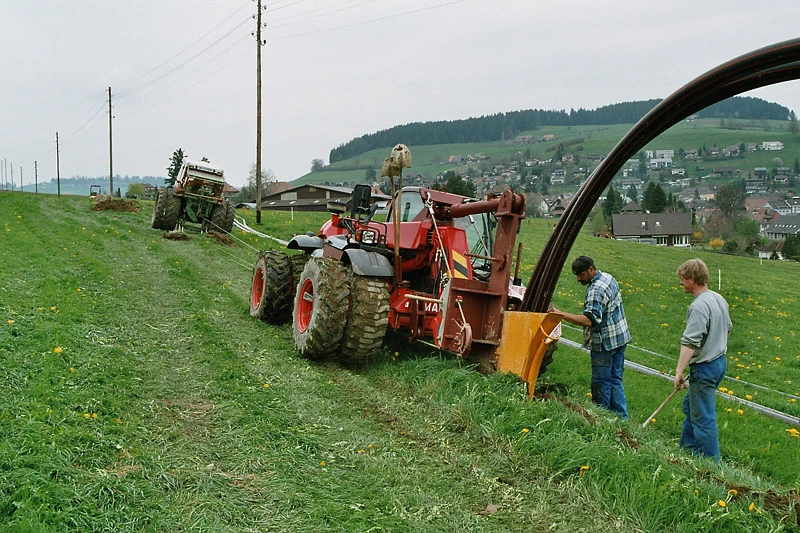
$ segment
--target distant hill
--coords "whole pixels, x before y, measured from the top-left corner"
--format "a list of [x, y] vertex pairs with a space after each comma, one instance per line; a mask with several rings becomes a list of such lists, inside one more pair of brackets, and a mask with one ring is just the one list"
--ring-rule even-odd
[[[329, 160], [331, 164], [351, 158], [377, 148], [391, 146], [400, 138], [410, 145], [426, 145], [488, 142], [511, 138], [524, 131], [534, 131], [543, 127], [560, 126], [631, 124], [636, 122], [662, 100], [653, 100], [620, 103], [589, 110], [583, 108], [557, 111], [536, 109], [509, 112], [452, 121], [438, 121], [401, 125], [356, 138], [330, 151]], [[786, 107], [757, 98], [736, 96], [713, 105], [698, 113], [698, 118], [729, 118], [763, 120], [786, 120], [791, 112]]]

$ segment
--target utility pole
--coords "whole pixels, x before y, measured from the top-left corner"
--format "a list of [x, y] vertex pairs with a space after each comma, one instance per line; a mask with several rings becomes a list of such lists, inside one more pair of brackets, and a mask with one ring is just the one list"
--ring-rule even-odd
[[38, 194], [38, 163], [36, 160], [34, 163], [35, 187], [35, 193]]
[[19, 170], [20, 172], [20, 190], [22, 193], [23, 189], [23, 169], [21, 166]]
[[111, 198], [114, 198], [113, 175], [113, 160], [112, 137], [112, 96], [111, 87], [108, 87], [108, 103], [109, 107], [108, 111], [109, 117], [109, 166], [110, 188], [110, 194]]
[[12, 192], [15, 188], [13, 173], [13, 163], [11, 163], [11, 167], [10, 168], [11, 172], [10, 174], [11, 188]]
[[257, 194], [256, 205], [256, 223], [261, 225], [262, 182], [262, 173], [261, 169], [262, 159], [262, 88], [261, 61], [261, 49], [266, 41], [262, 41], [261, 33], [262, 27], [262, 7], [261, 0], [257, 0], [257, 27], [256, 31], [257, 49], [257, 125], [256, 154], [256, 190]]
[[58, 132], [56, 132], [56, 148], [57, 170], [57, 193], [59, 199], [60, 197], [60, 156], [59, 149]]

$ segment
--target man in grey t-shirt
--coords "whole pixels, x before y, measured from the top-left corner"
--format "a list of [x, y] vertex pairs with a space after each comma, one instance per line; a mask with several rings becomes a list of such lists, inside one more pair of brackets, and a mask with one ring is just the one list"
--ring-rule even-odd
[[685, 416], [683, 424], [680, 445], [696, 454], [720, 460], [718, 431], [716, 419], [716, 391], [725, 375], [727, 342], [732, 326], [727, 302], [722, 296], [707, 287], [709, 272], [704, 262], [698, 258], [682, 263], [677, 272], [680, 282], [686, 293], [692, 294], [694, 298], [687, 311], [686, 326], [680, 341], [681, 347], [674, 382], [676, 390], [686, 386], [684, 371], [689, 366], [689, 391], [684, 398], [683, 409]]

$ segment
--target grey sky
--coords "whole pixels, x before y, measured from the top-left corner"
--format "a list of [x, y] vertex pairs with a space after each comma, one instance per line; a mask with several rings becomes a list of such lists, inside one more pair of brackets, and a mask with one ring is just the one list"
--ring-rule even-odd
[[[799, 36], [800, 3], [769, 0], [688, 1], [474, 0], [263, 0], [266, 10], [263, 55], [263, 166], [285, 182], [307, 173], [315, 157], [327, 162], [330, 149], [361, 135], [416, 121], [452, 120], [522, 109], [589, 109], [620, 102], [665, 97], [695, 77], [725, 61], [755, 49]], [[255, 159], [256, 116], [254, 0], [38, 0], [0, 0], [0, 159], [12, 164], [17, 185], [21, 166], [25, 184], [32, 183], [35, 160], [41, 182], [56, 176], [55, 133], [59, 133], [61, 176], [103, 176], [109, 172], [107, 92], [111, 85], [113, 99], [113, 165], [115, 175], [163, 175], [174, 150], [180, 146], [189, 157], [205, 157], [225, 169], [228, 182], [242, 186]], [[748, 93], [800, 111], [800, 82], [790, 82]]]

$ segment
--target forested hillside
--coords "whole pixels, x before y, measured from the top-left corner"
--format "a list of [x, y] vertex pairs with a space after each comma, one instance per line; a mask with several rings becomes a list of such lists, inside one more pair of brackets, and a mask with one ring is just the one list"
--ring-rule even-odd
[[[547, 126], [633, 124], [659, 103], [658, 99], [644, 101], [618, 103], [591, 110], [581, 108], [564, 111], [535, 109], [516, 111], [452, 121], [419, 122], [398, 126], [356, 138], [331, 150], [328, 161], [332, 164], [378, 148], [391, 146], [400, 138], [410, 145], [427, 145], [494, 141], [511, 138], [524, 131], [534, 131]], [[767, 120], [786, 120], [791, 112], [784, 106], [753, 97], [734, 97], [708, 107], [697, 114], [699, 118], [729, 118]]]

